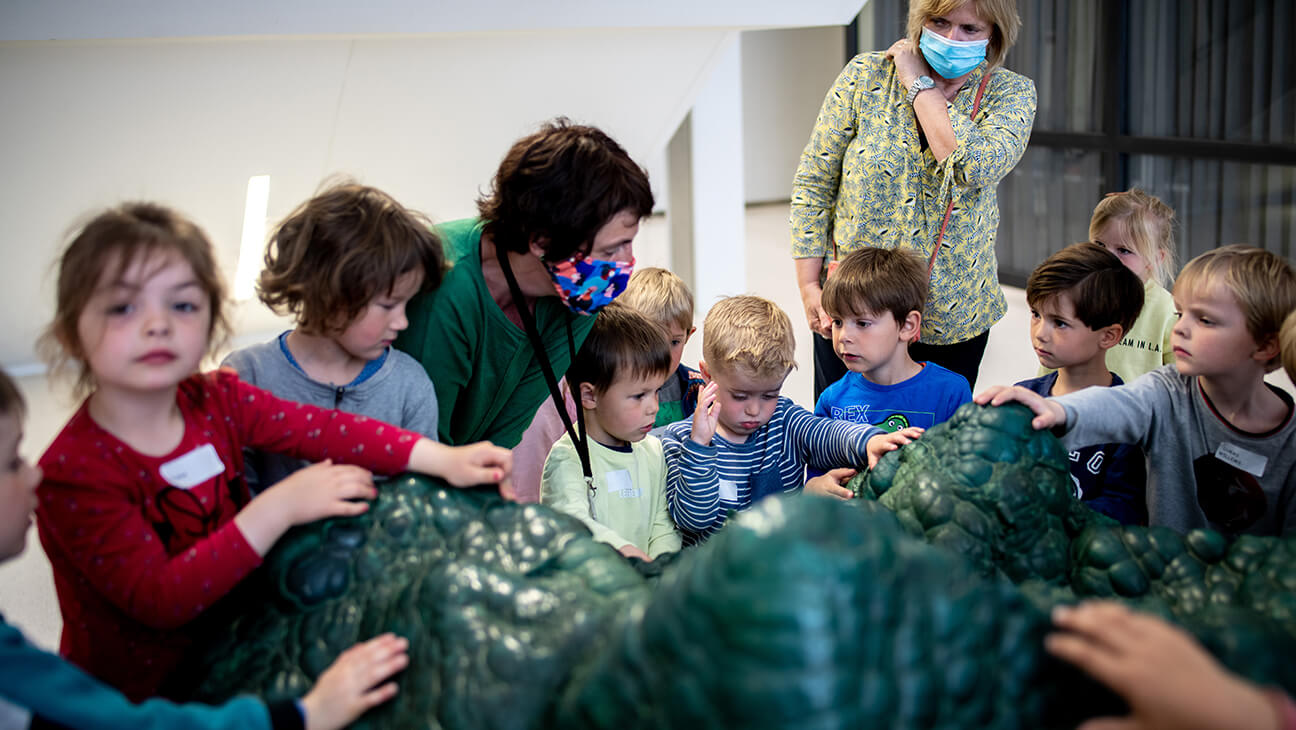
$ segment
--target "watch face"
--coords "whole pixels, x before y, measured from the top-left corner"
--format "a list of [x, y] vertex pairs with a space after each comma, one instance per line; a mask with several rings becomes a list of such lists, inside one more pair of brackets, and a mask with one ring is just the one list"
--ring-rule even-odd
[[934, 86], [934, 81], [929, 76], [923, 75], [918, 77], [917, 81], [919, 85], [923, 88], [930, 88]]

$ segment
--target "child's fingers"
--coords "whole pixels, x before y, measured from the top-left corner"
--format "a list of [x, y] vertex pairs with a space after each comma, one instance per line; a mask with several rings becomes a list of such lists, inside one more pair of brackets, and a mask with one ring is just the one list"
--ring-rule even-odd
[[1124, 663], [1104, 647], [1094, 643], [1087, 638], [1076, 634], [1054, 633], [1045, 637], [1045, 649], [1055, 656], [1078, 667], [1101, 682], [1109, 686], [1120, 686]]
[[501, 497], [508, 501], [516, 501], [517, 499], [516, 491], [512, 484], [511, 479], [506, 478], [499, 481], [499, 492]]

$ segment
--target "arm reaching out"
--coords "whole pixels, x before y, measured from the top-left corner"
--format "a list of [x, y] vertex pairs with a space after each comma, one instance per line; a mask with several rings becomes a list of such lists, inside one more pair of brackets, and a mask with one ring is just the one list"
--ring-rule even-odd
[[1118, 602], [1096, 601], [1073, 607], [1059, 607], [1054, 610], [1053, 622], [1060, 631], [1046, 636], [1045, 647], [1050, 653], [1081, 668], [1125, 698], [1132, 711], [1128, 718], [1097, 718], [1082, 725], [1080, 730], [1098, 730], [1102, 728], [1132, 728], [1194, 730], [1224, 729], [1239, 730], [1274, 730], [1282, 727], [1278, 710], [1262, 690], [1225, 670], [1186, 632], [1154, 616], [1136, 613]]
[[983, 405], [999, 406], [1011, 402], [1023, 403], [1037, 415], [1032, 421], [1032, 427], [1039, 430], [1066, 425], [1067, 418], [1065, 409], [1059, 404], [1021, 386], [991, 386], [975, 396], [973, 400], [978, 404]]

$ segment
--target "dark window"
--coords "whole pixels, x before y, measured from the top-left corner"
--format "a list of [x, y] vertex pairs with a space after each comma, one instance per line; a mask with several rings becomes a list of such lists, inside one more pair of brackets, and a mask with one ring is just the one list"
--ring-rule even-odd
[[[1039, 101], [1033, 136], [1024, 158], [999, 188], [1001, 220], [997, 247], [1002, 281], [1020, 286], [1038, 261], [1067, 244], [1086, 239], [1090, 213], [1103, 194], [1140, 186], [1176, 209], [1178, 263], [1217, 246], [1235, 242], [1259, 246], [1292, 260], [1296, 257], [1296, 53], [1289, 39], [1296, 22], [1296, 3], [1287, 0], [1017, 0], [1023, 28], [1005, 66], [1035, 80]], [[864, 11], [873, 13], [874, 48], [885, 48], [904, 33], [905, 0], [874, 0]]]

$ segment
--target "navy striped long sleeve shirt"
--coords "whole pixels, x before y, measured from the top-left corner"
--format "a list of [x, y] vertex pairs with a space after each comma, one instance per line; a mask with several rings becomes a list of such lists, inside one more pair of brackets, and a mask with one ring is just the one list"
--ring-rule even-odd
[[700, 543], [723, 525], [729, 511], [745, 509], [752, 505], [753, 482], [757, 474], [773, 470], [783, 492], [795, 492], [804, 486], [806, 464], [824, 470], [846, 466], [863, 468], [867, 466], [866, 444], [869, 439], [884, 432], [875, 426], [819, 417], [781, 396], [771, 420], [749, 436], [745, 443], [733, 443], [716, 434], [708, 446], [697, 445], [690, 438], [692, 421], [682, 421], [670, 424], [661, 438], [667, 463], [667, 492], [669, 512], [679, 528], [686, 546]]

